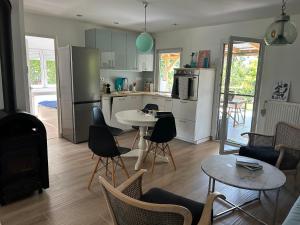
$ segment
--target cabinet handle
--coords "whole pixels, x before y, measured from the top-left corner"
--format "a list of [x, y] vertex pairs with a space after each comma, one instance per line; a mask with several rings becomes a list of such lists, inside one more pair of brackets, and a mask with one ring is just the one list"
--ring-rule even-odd
[[183, 101], [181, 100], [180, 102], [185, 104], [189, 102], [186, 101]]
[[166, 99], [166, 101], [171, 101], [169, 102], [173, 101], [170, 99]]
[[186, 123], [186, 121], [180, 120], [179, 121], [179, 122], [184, 123]]

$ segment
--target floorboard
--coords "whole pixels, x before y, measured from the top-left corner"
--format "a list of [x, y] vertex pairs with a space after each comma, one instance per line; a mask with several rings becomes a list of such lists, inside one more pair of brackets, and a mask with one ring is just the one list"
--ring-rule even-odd
[[[91, 153], [86, 143], [75, 145], [63, 139], [55, 138], [48, 141], [48, 146], [50, 181], [50, 188], [46, 190], [40, 195], [36, 193], [30, 197], [23, 200], [0, 207], [0, 219], [3, 225], [94, 225], [111, 224], [111, 219], [105, 203], [103, 195], [98, 184], [97, 179], [94, 180], [90, 192], [87, 188], [88, 181], [93, 168], [96, 162], [96, 158], [91, 160]], [[183, 196], [199, 201], [205, 202], [208, 186], [208, 178], [201, 170], [201, 161], [210, 155], [218, 153], [218, 142], [208, 142], [198, 145], [193, 145], [179, 140], [175, 140], [170, 143], [178, 171], [174, 171], [170, 165], [163, 163], [156, 164], [154, 174], [147, 173], [144, 180], [144, 189], [145, 191], [153, 187], [160, 187]], [[298, 195], [294, 189], [293, 179], [288, 179], [288, 183], [283, 189], [280, 194], [277, 224], [281, 224], [295, 200]], [[258, 202], [248, 206], [247, 209], [254, 214], [265, 221], [270, 222], [273, 216], [273, 201], [275, 196], [273, 192], [268, 192], [262, 195], [261, 203]], [[251, 191], [241, 190], [216, 183], [216, 190], [226, 195], [229, 200], [238, 203], [255, 197], [258, 193]], [[234, 212], [215, 220], [213, 224], [223, 225], [227, 225], [249, 224], [254, 225], [258, 224], [250, 218], [238, 212]], [[119, 138], [120, 145], [130, 147], [135, 133], [131, 132], [124, 135]], [[127, 158], [124, 160], [130, 174], [134, 173], [135, 158]], [[216, 202], [214, 208], [215, 212], [226, 209], [226, 205], [220, 202]], [[119, 185], [125, 179], [121, 171], [117, 172], [117, 180]], [[144, 168], [150, 168], [151, 162], [145, 162]], [[102, 171], [97, 175], [105, 175]]]

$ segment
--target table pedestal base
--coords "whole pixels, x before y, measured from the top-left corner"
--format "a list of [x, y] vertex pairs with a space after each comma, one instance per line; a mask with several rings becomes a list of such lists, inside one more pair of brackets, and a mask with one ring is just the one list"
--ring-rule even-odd
[[[261, 191], [258, 191], [258, 197], [238, 205], [231, 202], [225, 199], [225, 200], [218, 198], [218, 200], [223, 202], [231, 206], [232, 207], [228, 209], [213, 215], [214, 220], [215, 219], [224, 215], [228, 213], [233, 212], [236, 210], [237, 210], [243, 213], [260, 223], [265, 225], [269, 225], [267, 223], [258, 218], [252, 214], [246, 211], [246, 210], [242, 208], [245, 207], [252, 203], [259, 201], [260, 201], [261, 195]], [[275, 225], [276, 221], [277, 209], [278, 204], [278, 200], [280, 189], [277, 189], [276, 192], [276, 197], [275, 202], [274, 213], [273, 218], [272, 225]], [[215, 190], [215, 179], [209, 177], [209, 181], [208, 194], [214, 192]]]
[[[124, 157], [134, 157], [138, 158], [136, 163], [135, 165], [135, 169], [136, 171], [139, 170], [146, 154], [146, 150], [136, 149], [135, 149], [121, 156]], [[161, 156], [157, 155], [156, 158], [156, 162], [160, 162], [169, 163], [169, 159], [166, 157]], [[148, 158], [153, 158], [154, 156], [152, 152], [151, 151], [148, 155]], [[143, 156], [140, 156], [141, 155]]]

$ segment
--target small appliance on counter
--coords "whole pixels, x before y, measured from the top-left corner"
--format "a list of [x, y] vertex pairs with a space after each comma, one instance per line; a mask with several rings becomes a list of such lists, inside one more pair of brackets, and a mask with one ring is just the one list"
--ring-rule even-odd
[[198, 94], [199, 78], [200, 70], [194, 69], [189, 69], [185, 68], [183, 69], [175, 69], [174, 79], [173, 83], [172, 94], [172, 98], [177, 98], [185, 100], [197, 100], [198, 98]]
[[108, 84], [105, 84], [105, 94], [110, 94], [111, 92], [110, 88], [110, 84], [106, 83]]
[[126, 78], [119, 77], [115, 79], [115, 90], [118, 91], [127, 91], [129, 87], [128, 86], [128, 79]]
[[147, 92], [153, 92], [154, 90], [154, 86], [152, 82], [146, 81], [144, 85], [144, 91]]

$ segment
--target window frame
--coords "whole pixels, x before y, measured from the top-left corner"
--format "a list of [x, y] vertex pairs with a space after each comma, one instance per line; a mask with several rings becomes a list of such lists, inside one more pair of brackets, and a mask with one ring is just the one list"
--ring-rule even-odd
[[[47, 60], [53, 60], [55, 64], [55, 68], [56, 66], [56, 59], [55, 52], [54, 50], [34, 49], [29, 49], [28, 56], [28, 65], [30, 70], [30, 62], [31, 58], [34, 54], [36, 56], [38, 55], [40, 60], [41, 74], [41, 83], [43, 83], [39, 85], [31, 84], [31, 81], [29, 77], [30, 87], [35, 89], [48, 88], [55, 88], [56, 86], [56, 84], [48, 84], [47, 64]], [[55, 72], [56, 74], [56, 69]]]
[[160, 54], [169, 53], [180, 53], [180, 67], [182, 67], [182, 55], [183, 49], [181, 48], [170, 48], [168, 49], [157, 49], [156, 52], [156, 59], [157, 57], [156, 64], [156, 73], [155, 78], [156, 90], [159, 92], [166, 93], [170, 93], [172, 92], [162, 91], [160, 89]]

